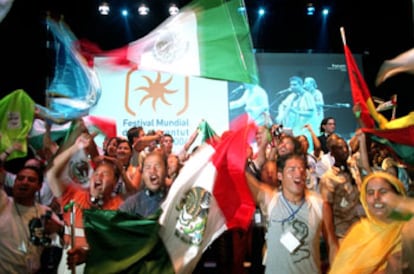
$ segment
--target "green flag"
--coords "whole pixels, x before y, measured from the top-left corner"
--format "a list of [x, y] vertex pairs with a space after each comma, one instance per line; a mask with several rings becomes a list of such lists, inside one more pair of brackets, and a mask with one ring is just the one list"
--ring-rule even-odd
[[159, 228], [158, 219], [159, 214], [147, 218], [143, 218], [120, 211], [98, 210], [84, 210], [84, 226], [87, 240], [90, 246], [86, 264], [85, 273], [126, 273], [143, 274], [164, 273], [168, 274], [174, 272], [169, 256], [161, 240], [158, 235]]
[[21, 145], [21, 150], [14, 150], [6, 160], [11, 160], [15, 158], [21, 158], [27, 156], [27, 138], [32, 126], [34, 118], [35, 103], [27, 93], [20, 88], [5, 96], [0, 102], [0, 135], [1, 133], [0, 142], [0, 152], [5, 150], [13, 146], [13, 144], [18, 143]]
[[107, 56], [114, 57], [113, 63], [118, 64], [130, 63], [132, 67], [142, 70], [150, 70], [192, 76], [231, 81], [258, 84], [259, 80], [257, 67], [244, 2], [240, 0], [195, 0], [180, 10], [178, 14], [170, 17], [159, 26], [144, 37], [132, 42], [128, 46], [108, 52]]
[[203, 120], [199, 125], [198, 127], [201, 134], [201, 142], [204, 143], [215, 143], [219, 138], [219, 137], [216, 133], [211, 127], [208, 123], [207, 121]]

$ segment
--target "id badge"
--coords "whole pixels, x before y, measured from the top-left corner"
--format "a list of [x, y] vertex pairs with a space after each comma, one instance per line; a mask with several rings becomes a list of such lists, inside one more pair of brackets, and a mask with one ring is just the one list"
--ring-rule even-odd
[[299, 240], [289, 231], [287, 231], [283, 233], [280, 239], [280, 241], [285, 248], [291, 253], [295, 251], [301, 244]]
[[259, 227], [263, 227], [265, 226], [265, 222], [264, 217], [260, 209], [258, 208], [257, 207], [254, 215], [254, 222], [255, 226]]

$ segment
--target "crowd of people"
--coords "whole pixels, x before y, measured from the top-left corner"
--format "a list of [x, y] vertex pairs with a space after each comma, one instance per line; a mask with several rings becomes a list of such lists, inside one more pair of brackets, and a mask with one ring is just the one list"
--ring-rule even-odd
[[[358, 128], [350, 141], [336, 133], [336, 118], [326, 116], [319, 125], [317, 134], [311, 124], [301, 125], [309, 134], [297, 135], [280, 130], [280, 125], [258, 126], [255, 139], [251, 144], [246, 162], [246, 180], [257, 207], [250, 227], [247, 231], [235, 230], [225, 231], [205, 253], [216, 253], [216, 273], [413, 273], [414, 266], [410, 259], [414, 251], [413, 218], [414, 211], [413, 184], [411, 180], [411, 170], [391, 154], [387, 147], [373, 141]], [[156, 214], [180, 171], [198, 147], [194, 142], [199, 132], [197, 128], [179, 153], [175, 152], [173, 136], [160, 130], [135, 127], [128, 129], [127, 136], [106, 138], [103, 144], [96, 144], [94, 133], [89, 131], [81, 121], [76, 121], [74, 129], [69, 137], [52, 145], [47, 133], [44, 138], [45, 145], [41, 152], [31, 149], [27, 160], [14, 175], [7, 167], [7, 158], [15, 150], [22, 150], [18, 144], [0, 152], [0, 229], [2, 236], [0, 240], [0, 273], [68, 273], [76, 269], [76, 273], [83, 273], [88, 260], [89, 245], [83, 228], [83, 209], [118, 210], [145, 218]], [[202, 257], [194, 273], [201, 272], [206, 259]], [[54, 150], [45, 154], [44, 147]], [[87, 157], [76, 158], [80, 153]]]

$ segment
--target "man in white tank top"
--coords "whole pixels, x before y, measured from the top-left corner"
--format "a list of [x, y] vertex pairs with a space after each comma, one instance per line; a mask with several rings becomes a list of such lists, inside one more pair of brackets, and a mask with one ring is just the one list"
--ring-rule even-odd
[[333, 230], [332, 215], [328, 207], [317, 193], [306, 189], [306, 160], [303, 154], [289, 154], [278, 158], [277, 163], [277, 175], [281, 185], [281, 190], [279, 191], [261, 183], [251, 175], [246, 174], [249, 187], [256, 202], [267, 217], [267, 228], [266, 241], [267, 249], [264, 261], [265, 273], [282, 273], [286, 274], [311, 273], [321, 273], [320, 244], [320, 236], [322, 232], [328, 246], [330, 262], [337, 250], [338, 244]]

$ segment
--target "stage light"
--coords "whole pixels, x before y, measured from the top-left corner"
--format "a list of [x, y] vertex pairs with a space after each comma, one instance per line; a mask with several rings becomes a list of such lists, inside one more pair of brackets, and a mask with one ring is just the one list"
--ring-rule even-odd
[[259, 16], [263, 16], [265, 13], [265, 9], [264, 8], [260, 8], [258, 12]]
[[127, 9], [123, 9], [122, 11], [121, 9], [121, 13], [123, 17], [127, 17], [128, 15], [128, 10]]
[[149, 7], [144, 4], [141, 4], [138, 8], [138, 14], [144, 16], [148, 15], [149, 11], [150, 11]]
[[324, 8], [322, 12], [323, 15], [326, 16], [329, 14], [329, 9], [328, 8]]
[[172, 3], [173, 4], [170, 4], [169, 10], [169, 14], [172, 16], [177, 14], [179, 13], [179, 9], [176, 4]]
[[110, 7], [108, 3], [107, 2], [103, 2], [99, 5], [98, 10], [101, 15], [108, 15], [110, 11]]
[[315, 8], [312, 3], [308, 3], [307, 6], [307, 10], [306, 8], [307, 12], [308, 17], [309, 16], [313, 16], [315, 12]]

